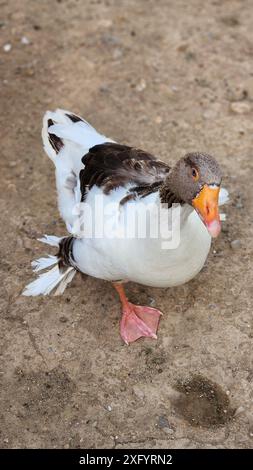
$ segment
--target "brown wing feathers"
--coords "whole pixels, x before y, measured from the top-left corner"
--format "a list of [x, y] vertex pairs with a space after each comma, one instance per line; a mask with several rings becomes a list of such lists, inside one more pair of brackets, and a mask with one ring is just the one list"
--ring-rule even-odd
[[112, 190], [120, 186], [125, 186], [130, 182], [136, 183], [136, 187], [132, 189], [137, 194], [148, 194], [154, 191], [164, 179], [170, 170], [170, 167], [150, 154], [142, 150], [114, 143], [106, 143], [101, 145], [97, 145], [90, 149], [88, 154], [83, 157], [82, 161], [86, 166], [80, 173], [80, 181], [82, 201], [84, 201], [87, 189], [91, 189], [94, 184], [102, 188], [104, 193], [107, 194]]

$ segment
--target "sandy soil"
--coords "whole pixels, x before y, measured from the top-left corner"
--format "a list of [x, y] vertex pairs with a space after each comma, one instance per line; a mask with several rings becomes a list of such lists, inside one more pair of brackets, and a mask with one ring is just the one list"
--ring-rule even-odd
[[[1, 360], [0, 447], [47, 447], [188, 448], [253, 447], [253, 368], [252, 357], [253, 335], [252, 306], [252, 208], [253, 54], [252, 1], [229, 0], [205, 2], [201, 0], [117, 0], [1, 1], [0, 43], [1, 89], [1, 167], [0, 171], [1, 215]], [[78, 276], [62, 297], [28, 298], [19, 295], [32, 276], [29, 262], [46, 251], [35, 239], [43, 233], [62, 235], [66, 232], [57, 211], [53, 166], [43, 152], [40, 135], [43, 112], [58, 106], [71, 110], [82, 115], [101, 131], [120, 142], [140, 146], [172, 164], [187, 151], [201, 150], [214, 154], [223, 167], [225, 185], [231, 193], [231, 202], [226, 209], [228, 219], [218, 240], [214, 242], [207, 264], [198, 277], [185, 286], [163, 290], [128, 284], [128, 294], [133, 301], [155, 305], [164, 312], [157, 341], [142, 340], [129, 347], [123, 345], [118, 330], [120, 307], [116, 294], [107, 282]]]

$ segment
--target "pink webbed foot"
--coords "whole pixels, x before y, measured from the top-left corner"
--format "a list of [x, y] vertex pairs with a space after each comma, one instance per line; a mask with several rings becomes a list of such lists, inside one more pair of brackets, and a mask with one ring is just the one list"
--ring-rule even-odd
[[126, 296], [122, 283], [116, 282], [113, 285], [117, 291], [119, 295], [123, 308], [122, 317], [120, 325], [120, 333], [123, 340], [126, 344], [130, 344], [130, 343], [135, 341], [142, 337], [150, 337], [157, 340], [156, 334], [159, 322], [160, 317], [162, 314], [159, 310], [149, 307], [136, 305], [129, 302]]
[[156, 335], [160, 317], [163, 314], [158, 310], [150, 307], [142, 306], [135, 305], [129, 302], [124, 304], [122, 317], [120, 325], [120, 333], [123, 340], [126, 344], [130, 344], [130, 343], [135, 341], [142, 337], [149, 337], [157, 340], [157, 335]]

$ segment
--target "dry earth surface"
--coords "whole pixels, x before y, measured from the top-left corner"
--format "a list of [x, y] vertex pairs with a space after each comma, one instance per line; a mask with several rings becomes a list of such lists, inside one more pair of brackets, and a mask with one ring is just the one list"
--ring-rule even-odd
[[[252, 239], [252, 217], [253, 45], [253, 1], [151, 0], [58, 0], [0, 0], [1, 134], [0, 188], [1, 200], [1, 290], [0, 447], [123, 448], [250, 448], [253, 443], [253, 400]], [[201, 150], [214, 154], [222, 165], [225, 185], [230, 190], [231, 202], [226, 208], [227, 217], [221, 236], [214, 243], [206, 266], [193, 281], [181, 287], [163, 290], [128, 284], [130, 300], [157, 306], [164, 312], [157, 341], [141, 340], [129, 347], [123, 345], [118, 330], [120, 306], [113, 289], [106, 282], [78, 275], [62, 297], [26, 298], [20, 295], [23, 287], [32, 277], [30, 261], [48, 249], [35, 240], [43, 233], [65, 235], [65, 229], [57, 211], [53, 165], [43, 153], [40, 135], [43, 112], [60, 106], [82, 115], [101, 131], [118, 141], [141, 147], [172, 164], [187, 151]]]

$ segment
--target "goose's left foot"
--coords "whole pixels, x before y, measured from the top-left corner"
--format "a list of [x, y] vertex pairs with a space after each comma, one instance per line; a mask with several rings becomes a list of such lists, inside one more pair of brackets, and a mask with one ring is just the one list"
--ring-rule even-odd
[[122, 284], [116, 283], [113, 284], [119, 295], [121, 300], [123, 309], [122, 313], [122, 317], [120, 325], [120, 333], [123, 340], [127, 345], [133, 342], [142, 337], [150, 337], [156, 340], [157, 336], [156, 335], [160, 317], [163, 314], [158, 310], [150, 307], [135, 305], [129, 302], [125, 294]]

